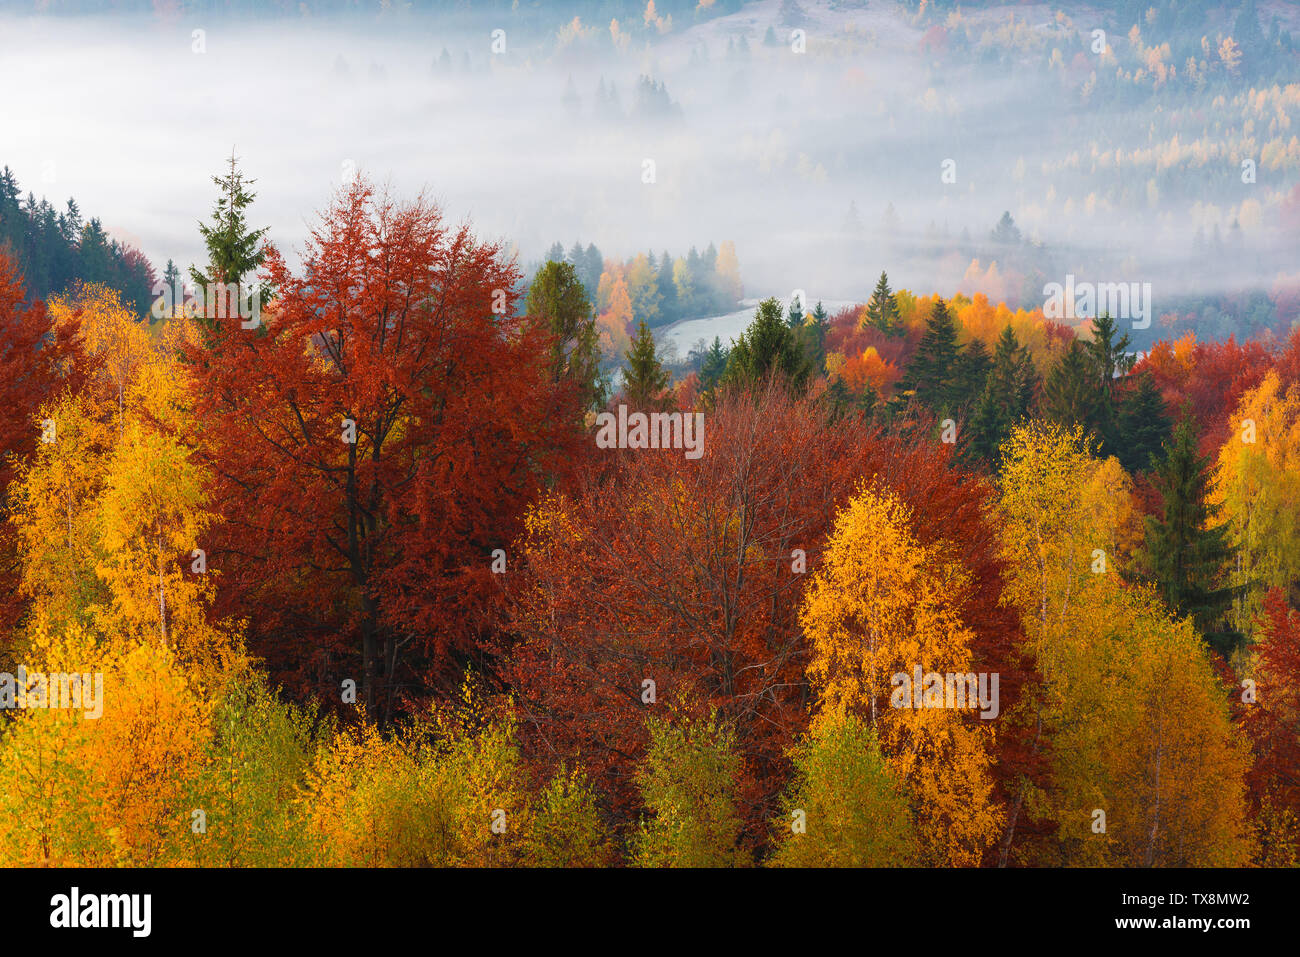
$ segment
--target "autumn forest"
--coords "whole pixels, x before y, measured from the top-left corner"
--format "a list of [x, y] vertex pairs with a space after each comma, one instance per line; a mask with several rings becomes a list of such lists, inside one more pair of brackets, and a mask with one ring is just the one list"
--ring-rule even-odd
[[[1147, 327], [1126, 294], [1066, 316], [1037, 294], [1059, 254], [1021, 235], [1014, 202], [950, 257], [984, 256], [954, 286], [947, 259], [871, 256], [844, 268], [856, 296], [777, 294], [742, 232], [629, 245], [588, 228], [582, 241], [525, 247], [375, 168], [352, 169], [300, 210], [304, 236], [284, 235], [262, 211], [274, 198], [249, 151], [226, 145], [203, 179], [194, 265], [157, 265], [73, 201], [60, 211], [0, 173], [0, 865], [30, 867], [1207, 867], [1300, 866], [1300, 324], [1293, 276], [1238, 292], [1186, 290]], [[651, 4], [634, 18], [633, 42], [736, 19], [752, 4]], [[667, 345], [669, 331], [743, 309], [743, 332], [702, 337], [687, 356]], [[1291, 64], [1290, 34], [1274, 25], [1246, 48]], [[789, 2], [761, 7], [779, 47], [802, 8]], [[670, 124], [678, 107], [649, 79], [635, 102]], [[918, 33], [955, 20], [920, 3], [900, 5]], [[1210, 57], [1209, 92], [1235, 88], [1237, 60]], [[1286, 225], [1300, 193], [1276, 193], [1257, 213]], [[993, 46], [1015, 51], [1017, 30]]]

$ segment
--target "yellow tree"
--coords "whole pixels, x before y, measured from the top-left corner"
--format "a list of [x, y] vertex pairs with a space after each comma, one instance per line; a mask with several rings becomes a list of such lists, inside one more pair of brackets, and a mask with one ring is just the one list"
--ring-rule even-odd
[[49, 311], [56, 324], [67, 323], [75, 316], [79, 320], [80, 338], [85, 351], [99, 360], [98, 376], [102, 386], [117, 406], [117, 424], [119, 436], [124, 433], [126, 397], [137, 371], [153, 355], [153, 345], [147, 330], [122, 303], [119, 293], [101, 284], [93, 283], [77, 287], [76, 293], [56, 295], [49, 300]]
[[51, 631], [38, 628], [33, 640], [33, 670], [100, 677], [84, 684], [79, 708], [32, 708], [21, 711], [0, 744], [0, 770], [8, 784], [0, 796], [0, 835], [5, 863], [30, 865], [139, 866], [171, 863], [174, 846], [192, 817], [183, 800], [201, 763], [208, 732], [206, 709], [164, 648], [99, 641], [90, 631], [75, 626]]
[[949, 865], [977, 865], [999, 832], [1004, 815], [992, 797], [990, 722], [979, 719], [979, 707], [913, 706], [912, 696], [895, 694], [902, 686], [895, 676], [936, 673], [941, 675], [970, 673], [972, 633], [956, 611], [966, 574], [946, 547], [920, 545], [910, 529], [910, 510], [893, 496], [868, 488], [860, 492], [837, 517], [821, 569], [810, 583], [799, 620], [811, 645], [810, 682], [816, 691], [819, 720], [843, 721], [851, 714], [862, 714], [875, 732], [892, 771], [910, 795], [924, 861]]
[[[1056, 823], [1057, 848], [1042, 852], [1057, 863], [1208, 864], [1244, 860], [1242, 780], [1245, 755], [1227, 720], [1225, 700], [1199, 638], [1189, 622], [1174, 623], [1156, 597], [1126, 590], [1108, 559], [1110, 550], [1123, 550], [1130, 506], [1113, 501], [1127, 489], [1112, 464], [1093, 459], [1080, 431], [1035, 422], [1015, 429], [1004, 447], [999, 500], [995, 508], [1009, 574], [1005, 596], [1020, 612], [1036, 679], [1017, 717], [1033, 724], [1037, 751], [1051, 743], [1051, 781], [1045, 793], [1023, 786], [1015, 805], [1028, 801], [1037, 817]], [[1213, 779], [1211, 790], [1194, 782]]]
[[112, 429], [100, 419], [92, 401], [84, 396], [66, 396], [43, 408], [35, 425], [44, 436], [33, 459], [21, 465], [11, 490], [13, 523], [17, 530], [22, 571], [21, 588], [34, 602], [33, 614], [60, 624], [89, 620], [89, 609], [103, 599], [104, 589], [95, 572], [99, 551], [96, 515], [98, 498], [103, 486], [104, 462], [112, 446]]
[[1240, 632], [1253, 633], [1263, 590], [1274, 586], [1286, 588], [1300, 581], [1300, 385], [1294, 384], [1284, 390], [1276, 371], [1269, 371], [1259, 386], [1243, 395], [1231, 419], [1231, 433], [1218, 452], [1211, 501], [1220, 506], [1219, 519], [1229, 527], [1229, 537], [1238, 554], [1232, 583], [1246, 588], [1245, 597], [1238, 601], [1234, 625]]

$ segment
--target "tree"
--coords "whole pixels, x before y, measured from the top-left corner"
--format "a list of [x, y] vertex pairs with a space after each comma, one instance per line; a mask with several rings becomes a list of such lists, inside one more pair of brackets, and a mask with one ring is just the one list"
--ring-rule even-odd
[[1238, 557], [1231, 581], [1242, 591], [1233, 616], [1236, 630], [1249, 633], [1259, 612], [1262, 588], [1274, 587], [1291, 588], [1300, 580], [1300, 382], [1285, 387], [1276, 370], [1269, 370], [1257, 387], [1245, 393], [1229, 419], [1229, 435], [1220, 447], [1215, 467], [1212, 504], [1220, 507], [1219, 518], [1228, 528], [1228, 538]]
[[1064, 426], [1080, 425], [1097, 439], [1105, 440], [1106, 400], [1104, 391], [1086, 347], [1080, 340], [1074, 339], [1046, 379], [1044, 386], [1041, 409], [1045, 417]]
[[[1131, 866], [1185, 866], [1241, 863], [1245, 853], [1241, 780], [1245, 756], [1227, 721], [1223, 695], [1202, 644], [1189, 621], [1173, 622], [1155, 594], [1123, 587], [1113, 561], [1132, 507], [1115, 507], [1132, 496], [1113, 460], [1096, 461], [1083, 429], [1041, 422], [1014, 429], [1004, 449], [998, 517], [1008, 566], [1006, 600], [1020, 611], [1025, 633], [1024, 651], [1034, 663], [1036, 678], [1009, 722], [1034, 728], [1034, 748], [1050, 761], [1050, 782], [1023, 788], [1013, 803], [1012, 816], [1042, 815], [1054, 823], [1055, 837], [1039, 845], [1032, 861], [1088, 864], [1116, 863]], [[1107, 814], [1105, 835], [1091, 831], [1097, 808]], [[1216, 789], [1197, 788], [1192, 782], [1214, 773]]]
[[1157, 459], [1171, 430], [1171, 424], [1162, 395], [1151, 372], [1144, 372], [1136, 377], [1137, 387], [1126, 394], [1120, 403], [1117, 426], [1118, 439], [1115, 444], [1115, 453], [1124, 467], [1131, 473], [1147, 471]]
[[1191, 618], [1198, 632], [1226, 658], [1241, 640], [1241, 635], [1223, 626], [1223, 620], [1239, 590], [1223, 583], [1232, 562], [1233, 552], [1227, 540], [1227, 529], [1215, 521], [1219, 508], [1209, 505], [1210, 456], [1199, 456], [1192, 423], [1185, 419], [1174, 432], [1172, 443], [1155, 469], [1154, 482], [1162, 501], [1160, 515], [1146, 517], [1145, 561], [1149, 575], [1174, 613]]
[[548, 261], [537, 274], [529, 288], [525, 307], [528, 314], [544, 322], [551, 335], [550, 358], [553, 382], [569, 382], [577, 391], [580, 412], [605, 404], [607, 384], [600, 373], [599, 335], [591, 302], [573, 264], [566, 262]]
[[926, 330], [915, 352], [906, 367], [899, 388], [900, 394], [912, 393], [918, 401], [936, 413], [953, 412], [957, 396], [958, 359], [960, 355], [955, 326], [944, 301], [938, 297], [927, 320]]
[[890, 289], [887, 275], [883, 270], [864, 312], [865, 324], [877, 329], [889, 336], [897, 336], [902, 334], [902, 330], [896, 297]]
[[[246, 210], [257, 196], [249, 189], [255, 181], [245, 180], [236, 157], [232, 151], [226, 176], [215, 176], [211, 179], [220, 191], [214, 207], [211, 223], [198, 225], [210, 258], [204, 271], [191, 266], [190, 274], [197, 292], [205, 303], [209, 300], [208, 289], [210, 284], [240, 284], [262, 267], [267, 255], [265, 241], [266, 229], [251, 229], [248, 224]], [[271, 287], [264, 284], [259, 291], [263, 303], [270, 298]], [[216, 317], [204, 316], [204, 321], [210, 326]]]
[[[392, 684], [403, 674], [413, 685], [429, 681], [447, 666], [451, 650], [472, 648], [496, 595], [491, 552], [516, 538], [523, 510], [577, 439], [571, 424], [578, 413], [571, 391], [555, 386], [546, 329], [536, 320], [515, 314], [512, 293], [519, 273], [497, 246], [476, 241], [467, 226], [447, 229], [437, 208], [420, 199], [403, 205], [359, 179], [336, 195], [304, 252], [302, 274], [295, 274], [277, 252], [268, 253], [267, 270], [279, 293], [264, 335], [224, 319], [208, 340], [186, 344], [195, 416], [205, 437], [202, 464], [211, 469], [213, 509], [228, 519], [212, 535], [207, 560], [222, 569], [218, 614], [252, 615], [249, 646], [267, 659], [276, 680], [297, 689], [328, 686], [332, 698], [344, 677], [358, 676], [368, 712], [387, 724], [397, 706]], [[491, 311], [504, 290], [505, 314]]]
[[681, 718], [675, 723], [649, 718], [650, 745], [637, 774], [637, 786], [649, 815], [633, 839], [632, 864], [644, 867], [729, 867], [744, 863], [743, 853], [737, 847], [742, 821], [737, 811], [735, 793], [739, 771], [739, 758], [734, 749], [734, 734], [713, 715], [704, 720]]
[[[639, 409], [657, 408], [665, 403], [664, 394], [672, 377], [663, 367], [658, 357], [655, 341], [645, 321], [640, 320], [638, 331], [626, 356], [624, 371], [624, 392], [632, 406]], [[671, 401], [671, 395], [666, 400]]]
[[1012, 428], [1029, 413], [1036, 382], [1036, 375], [1028, 350], [1020, 346], [1011, 327], [1007, 326], [1000, 335], [985, 382], [985, 386], [975, 406], [970, 429], [972, 451], [990, 464], [997, 465], [999, 450]]
[[702, 364], [700, 375], [700, 383], [702, 391], [709, 391], [720, 381], [726, 369], [729, 351], [723, 347], [719, 337], [715, 336], [713, 343], [705, 354]]
[[916, 837], [907, 800], [883, 757], [875, 733], [855, 715], [849, 714], [839, 720], [818, 721], [791, 755], [795, 772], [784, 805], [784, 814], [773, 824], [779, 838], [769, 865], [800, 867], [858, 867], [909, 866], [916, 856]]
[[800, 301], [798, 296], [793, 296], [789, 304], [786, 322], [790, 329], [795, 330], [801, 328], [804, 324], [805, 317], [804, 306]]
[[876, 733], [894, 776], [907, 789], [920, 838], [921, 859], [931, 863], [961, 866], [979, 863], [1000, 832], [1003, 814], [995, 802], [991, 772], [991, 728], [972, 713], [956, 709], [923, 709], [896, 705], [897, 674], [911, 676], [918, 665], [924, 672], [969, 673], [975, 634], [961, 621], [960, 598], [965, 571], [947, 556], [948, 548], [921, 545], [910, 530], [911, 510], [894, 496], [867, 487], [854, 497], [837, 517], [822, 567], [809, 583], [800, 618], [811, 647], [808, 675], [815, 691], [818, 720], [842, 720], [849, 714], [861, 716]]
[[0, 517], [0, 625], [11, 630], [23, 612], [25, 602], [18, 589], [21, 572], [17, 531], [13, 522], [14, 492], [10, 487], [18, 473], [18, 463], [30, 460], [47, 434], [38, 411], [62, 392], [78, 393], [95, 364], [84, 355], [79, 334], [80, 316], [68, 315], [63, 323], [56, 324], [40, 302], [26, 302], [26, 292], [11, 259], [0, 249]]
[[1244, 706], [1241, 723], [1251, 743], [1255, 759], [1247, 777], [1259, 846], [1256, 859], [1263, 866], [1295, 866], [1300, 857], [1300, 780], [1295, 769], [1300, 768], [1300, 737], [1296, 730], [1300, 722], [1300, 613], [1289, 606], [1281, 588], [1273, 588], [1267, 593], [1251, 663], [1244, 673], [1256, 683], [1257, 699]]
[[735, 343], [728, 356], [727, 368], [722, 380], [728, 385], [748, 385], [760, 382], [770, 375], [778, 375], [796, 390], [802, 387], [808, 376], [809, 371], [793, 330], [781, 318], [779, 301], [770, 297], [759, 304], [753, 322]]

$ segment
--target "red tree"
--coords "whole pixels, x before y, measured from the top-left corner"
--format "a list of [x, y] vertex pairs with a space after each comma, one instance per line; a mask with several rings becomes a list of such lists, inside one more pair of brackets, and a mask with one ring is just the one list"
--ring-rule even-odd
[[219, 581], [218, 612], [248, 617], [250, 643], [283, 682], [337, 693], [342, 679], [360, 676], [365, 705], [381, 721], [391, 717], [403, 692], [421, 691], [447, 672], [450, 654], [472, 652], [499, 590], [494, 585], [490, 554], [516, 537], [523, 509], [558, 465], [575, 415], [573, 394], [544, 374], [548, 343], [539, 325], [514, 314], [517, 270], [494, 245], [477, 242], [466, 225], [451, 229], [423, 198], [401, 205], [360, 179], [335, 197], [308, 243], [299, 275], [272, 249], [266, 270], [278, 296], [263, 316], [264, 328], [244, 329], [238, 316], [223, 320], [188, 353], [195, 372], [195, 405], [204, 457], [214, 473], [215, 510], [225, 517], [208, 554]]

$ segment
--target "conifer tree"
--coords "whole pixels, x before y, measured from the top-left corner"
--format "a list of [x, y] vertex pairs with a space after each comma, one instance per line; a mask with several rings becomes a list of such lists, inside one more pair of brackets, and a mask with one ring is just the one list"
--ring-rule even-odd
[[1148, 470], [1159, 457], [1163, 444], [1170, 435], [1171, 425], [1162, 395], [1151, 373], [1146, 373], [1137, 378], [1137, 388], [1126, 395], [1120, 403], [1116, 429], [1118, 435], [1116, 454], [1124, 468], [1131, 473]]
[[918, 401], [937, 413], [951, 411], [957, 398], [958, 362], [960, 354], [955, 326], [942, 298], [936, 300], [927, 323], [927, 328], [917, 349], [906, 369], [899, 387], [899, 393], [913, 392]]
[[656, 345], [652, 334], [644, 319], [639, 321], [637, 332], [626, 355], [624, 370], [624, 390], [630, 404], [639, 409], [656, 408], [665, 403], [664, 393], [669, 384], [671, 377], [658, 358]]
[[902, 331], [899, 319], [896, 297], [889, 287], [887, 275], [883, 270], [866, 308], [866, 324], [871, 326], [890, 336], [900, 335]]
[[1233, 555], [1223, 526], [1212, 526], [1217, 508], [1209, 503], [1209, 457], [1200, 456], [1191, 421], [1185, 418], [1177, 427], [1163, 459], [1157, 464], [1153, 480], [1163, 499], [1160, 515], [1146, 517], [1146, 568], [1174, 613], [1191, 618], [1196, 628], [1213, 647], [1228, 657], [1242, 637], [1222, 623], [1238, 589], [1220, 584]]
[[[215, 176], [211, 179], [220, 191], [210, 224], [199, 226], [210, 259], [204, 271], [191, 266], [190, 274], [198, 296], [206, 303], [208, 284], [213, 283], [241, 283], [253, 275], [263, 264], [266, 254], [264, 243], [265, 229], [250, 229], [245, 212], [257, 195], [249, 189], [255, 181], [245, 180], [238, 166], [237, 156], [232, 152], [229, 163], [229, 172], [224, 176]], [[269, 287], [263, 286], [260, 290], [263, 305], [271, 293]], [[209, 325], [214, 317], [208, 317]]]

